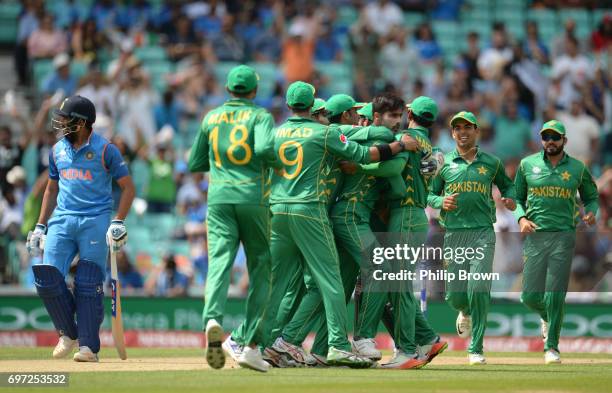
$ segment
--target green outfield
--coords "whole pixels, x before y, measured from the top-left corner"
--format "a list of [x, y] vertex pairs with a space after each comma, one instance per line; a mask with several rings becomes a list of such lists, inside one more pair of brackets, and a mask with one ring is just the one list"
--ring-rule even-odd
[[101, 351], [101, 362], [97, 364], [79, 364], [69, 360], [49, 360], [51, 348], [3, 348], [0, 352], [0, 372], [57, 371], [70, 372], [69, 388], [19, 388], [18, 392], [51, 391], [62, 390], [96, 392], [132, 392], [136, 391], [173, 393], [184, 392], [234, 392], [247, 393], [251, 391], [272, 392], [428, 392], [432, 391], [441, 392], [609, 392], [612, 385], [612, 355], [564, 354], [564, 365], [544, 366], [540, 353], [488, 353], [489, 365], [477, 367], [464, 365], [465, 354], [457, 352], [444, 353], [432, 363], [422, 370], [397, 371], [382, 370], [318, 369], [275, 369], [267, 374], [232, 368], [216, 371], [207, 368], [201, 350], [169, 349], [129, 349], [129, 361], [123, 362], [117, 359], [113, 349], [105, 348]]

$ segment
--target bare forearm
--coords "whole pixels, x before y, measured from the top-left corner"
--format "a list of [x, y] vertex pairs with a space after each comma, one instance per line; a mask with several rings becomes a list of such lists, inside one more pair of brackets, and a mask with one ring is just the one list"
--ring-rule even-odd
[[44, 192], [41, 210], [38, 220], [38, 223], [45, 225], [47, 225], [48, 220], [55, 208], [57, 204], [57, 197], [58, 191], [53, 189], [53, 188], [48, 186]]
[[[382, 156], [381, 158], [380, 149], [380, 145], [376, 146], [373, 146], [369, 148], [370, 158], [370, 162], [377, 162], [381, 161]], [[391, 150], [391, 155], [393, 156], [404, 150], [403, 149], [402, 146], [399, 142], [396, 141], [389, 144], [388, 145]], [[388, 159], [391, 157], [387, 158]]]
[[124, 220], [127, 215], [128, 214], [135, 196], [135, 190], [133, 185], [127, 185], [122, 188], [121, 196], [115, 219]]

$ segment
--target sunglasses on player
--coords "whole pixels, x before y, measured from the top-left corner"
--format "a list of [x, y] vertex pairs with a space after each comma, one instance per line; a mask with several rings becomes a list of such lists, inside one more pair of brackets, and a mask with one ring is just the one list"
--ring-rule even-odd
[[541, 139], [546, 142], [553, 140], [552, 141], [556, 142], [562, 139], [562, 135], [561, 135], [557, 133], [544, 133], [541, 135]]

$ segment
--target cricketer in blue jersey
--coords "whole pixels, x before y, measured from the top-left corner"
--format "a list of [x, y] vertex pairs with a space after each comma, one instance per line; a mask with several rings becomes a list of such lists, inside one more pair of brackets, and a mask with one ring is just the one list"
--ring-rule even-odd
[[[79, 351], [74, 356], [75, 361], [97, 361], [100, 347], [99, 329], [104, 317], [103, 293], [108, 247], [120, 248], [127, 241], [127, 232], [123, 221], [131, 206], [135, 191], [128, 169], [117, 147], [99, 135], [92, 132], [92, 126], [95, 121], [95, 107], [88, 99], [80, 96], [72, 96], [64, 100], [59, 109], [54, 111], [53, 126], [61, 138], [49, 152], [49, 181], [44, 194], [40, 216], [35, 229], [28, 237], [27, 247], [33, 255], [44, 248], [43, 263], [33, 267], [36, 288], [60, 337], [53, 353], [54, 358], [66, 357], [76, 346], [78, 339]], [[69, 290], [64, 279], [73, 260], [78, 254], [78, 261], [73, 292]], [[112, 195], [112, 179], [119, 184], [122, 192], [116, 216], [111, 220], [113, 202]]]

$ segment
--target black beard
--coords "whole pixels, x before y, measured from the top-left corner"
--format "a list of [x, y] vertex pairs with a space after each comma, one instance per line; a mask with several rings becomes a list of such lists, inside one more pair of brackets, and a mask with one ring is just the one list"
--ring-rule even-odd
[[552, 146], [548, 148], [546, 148], [544, 149], [546, 154], [550, 156], [556, 156], [563, 152], [563, 146], [558, 147], [558, 149], [556, 146]]
[[77, 133], [75, 132], [71, 132], [73, 133], [66, 134], [65, 137], [70, 143], [74, 143], [75, 142], [77, 138]]

